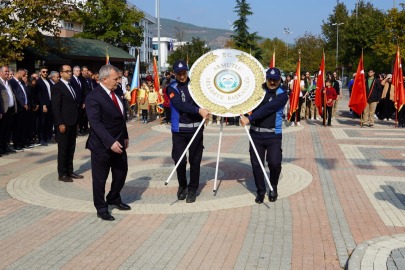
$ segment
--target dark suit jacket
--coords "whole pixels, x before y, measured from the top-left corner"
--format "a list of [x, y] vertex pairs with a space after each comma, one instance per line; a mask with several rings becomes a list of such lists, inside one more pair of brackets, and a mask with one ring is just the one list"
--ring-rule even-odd
[[93, 86], [91, 82], [91, 79], [86, 78], [82, 76], [80, 76], [79, 79], [83, 82], [85, 87], [84, 86], [84, 91], [85, 95], [84, 100], [85, 102], [85, 99], [89, 93], [93, 90]]
[[[102, 87], [103, 86], [98, 86], [88, 95], [85, 102], [87, 115], [90, 123], [91, 130], [85, 147], [95, 153], [114, 153], [110, 149], [113, 144], [117, 141], [124, 147], [124, 139], [128, 139], [128, 134], [125, 120], [122, 114], [110, 97]], [[117, 98], [124, 104], [121, 98]]]
[[25, 87], [25, 85], [22, 81], [22, 85], [27, 96], [27, 103], [25, 103], [25, 96], [16, 78], [13, 77], [10, 81], [9, 79], [9, 84], [15, 96], [17, 103], [17, 110], [18, 112], [23, 111], [25, 110], [24, 106], [27, 104], [28, 106], [28, 98], [27, 91]]
[[38, 102], [38, 98], [37, 96], [35, 87], [31, 87], [29, 84], [26, 88], [29, 102], [29, 109], [33, 109], [39, 104]]
[[367, 103], [375, 102], [379, 102], [381, 99], [383, 89], [381, 84], [379, 80], [374, 77], [374, 79], [372, 85], [373, 85], [371, 95], [370, 93], [371, 89], [369, 88], [368, 81], [368, 77], [365, 78], [366, 90], [366, 96], [369, 97], [367, 101], [369, 102]]
[[4, 113], [3, 102], [2, 96], [0, 93], [0, 114], [3, 114]]
[[85, 81], [84, 77], [80, 76], [79, 79], [81, 86], [79, 86], [75, 77], [73, 75], [70, 81], [70, 82], [76, 93], [77, 99], [79, 103], [79, 104], [83, 104], [85, 100], [86, 96], [86, 94], [90, 92], [89, 88], [86, 81]]
[[[37, 95], [39, 106], [40, 107], [39, 109], [41, 112], [44, 105], [47, 107], [48, 111], [49, 110], [51, 106], [51, 100], [50, 100], [48, 91], [47, 87], [42, 78], [38, 78], [40, 79], [37, 79], [37, 82], [35, 91]], [[51, 87], [52, 84], [48, 79], [47, 81]]]
[[71, 93], [65, 84], [61, 81], [60, 81], [51, 87], [52, 94], [52, 108], [54, 116], [56, 126], [64, 125], [67, 126], [74, 126], [77, 124], [78, 114], [78, 103], [73, 97]]

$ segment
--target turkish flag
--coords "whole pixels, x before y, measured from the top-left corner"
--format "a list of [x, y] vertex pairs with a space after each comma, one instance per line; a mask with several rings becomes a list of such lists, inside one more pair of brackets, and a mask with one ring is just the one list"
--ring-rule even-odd
[[301, 93], [300, 86], [300, 58], [297, 67], [296, 73], [294, 78], [293, 89], [290, 95], [290, 110], [288, 116], [288, 122], [289, 122], [294, 112], [298, 109], [299, 103], [300, 91]]
[[352, 89], [351, 97], [349, 103], [349, 107], [358, 114], [361, 114], [367, 105], [366, 89], [364, 72], [363, 61], [363, 53], [362, 53], [360, 61], [358, 67], [355, 79], [353, 84]]
[[397, 51], [392, 80], [392, 85], [394, 85], [395, 96], [395, 100], [394, 104], [396, 109], [400, 111], [405, 102], [404, 99], [404, 89], [402, 71], [402, 66], [400, 53], [399, 46], [397, 46]]
[[322, 89], [324, 88], [325, 74], [325, 67], [324, 69], [325, 61], [325, 55], [323, 52], [323, 56], [317, 81], [315, 96], [315, 104], [317, 108], [320, 115], [322, 115]]
[[275, 52], [273, 52], [273, 55], [271, 60], [270, 67], [271, 68], [275, 67]]

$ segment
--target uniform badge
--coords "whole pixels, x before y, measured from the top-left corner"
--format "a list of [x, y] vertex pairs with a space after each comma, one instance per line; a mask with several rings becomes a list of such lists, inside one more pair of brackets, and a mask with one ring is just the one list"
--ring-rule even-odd
[[275, 74], [275, 71], [273, 70], [272, 69], [270, 73], [273, 75]]
[[180, 68], [182, 68], [183, 66], [180, 62], [178, 66]]

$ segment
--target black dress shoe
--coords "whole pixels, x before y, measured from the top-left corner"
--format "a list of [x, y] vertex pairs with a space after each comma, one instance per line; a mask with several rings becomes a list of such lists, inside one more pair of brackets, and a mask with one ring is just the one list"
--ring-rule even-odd
[[8, 147], [7, 146], [4, 150], [9, 153], [16, 153], [16, 151], [11, 149]]
[[8, 154], [5, 150], [1, 149], [0, 150], [0, 154], [3, 155], [8, 155]]
[[270, 191], [269, 194], [269, 200], [270, 202], [274, 202], [276, 201], [278, 196], [277, 192], [273, 187], [273, 191]]
[[258, 194], [255, 200], [255, 203], [259, 204], [263, 203], [264, 199], [265, 196], [259, 195]]
[[189, 191], [187, 196], [186, 203], [194, 203], [196, 200], [196, 192], [194, 191]]
[[97, 217], [98, 217], [104, 220], [111, 221], [115, 220], [115, 218], [107, 211], [101, 213], [97, 213]]
[[73, 173], [69, 175], [70, 178], [75, 179], [82, 179], [85, 178], [81, 175], [78, 175], [78, 174]]
[[187, 195], [187, 187], [179, 187], [178, 189], [177, 196], [179, 200], [183, 200], [186, 199]]
[[123, 211], [131, 210], [131, 207], [130, 206], [126, 204], [121, 202], [122, 203], [117, 204], [113, 204], [107, 203], [110, 205], [116, 206], [119, 210], [125, 210]]
[[67, 182], [73, 182], [73, 181], [70, 177], [66, 176], [59, 176], [58, 180], [60, 181]]

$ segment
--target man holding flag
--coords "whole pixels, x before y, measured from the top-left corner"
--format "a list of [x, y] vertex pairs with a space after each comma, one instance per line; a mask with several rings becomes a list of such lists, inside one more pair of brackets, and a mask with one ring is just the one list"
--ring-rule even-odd
[[363, 117], [364, 123], [365, 125], [369, 125], [369, 127], [374, 127], [374, 118], [376, 107], [380, 100], [381, 100], [382, 92], [382, 87], [380, 81], [376, 78], [375, 77], [375, 73], [374, 69], [370, 68], [368, 71], [368, 75], [367, 79], [365, 83], [366, 91], [367, 103], [365, 108], [363, 112]]

